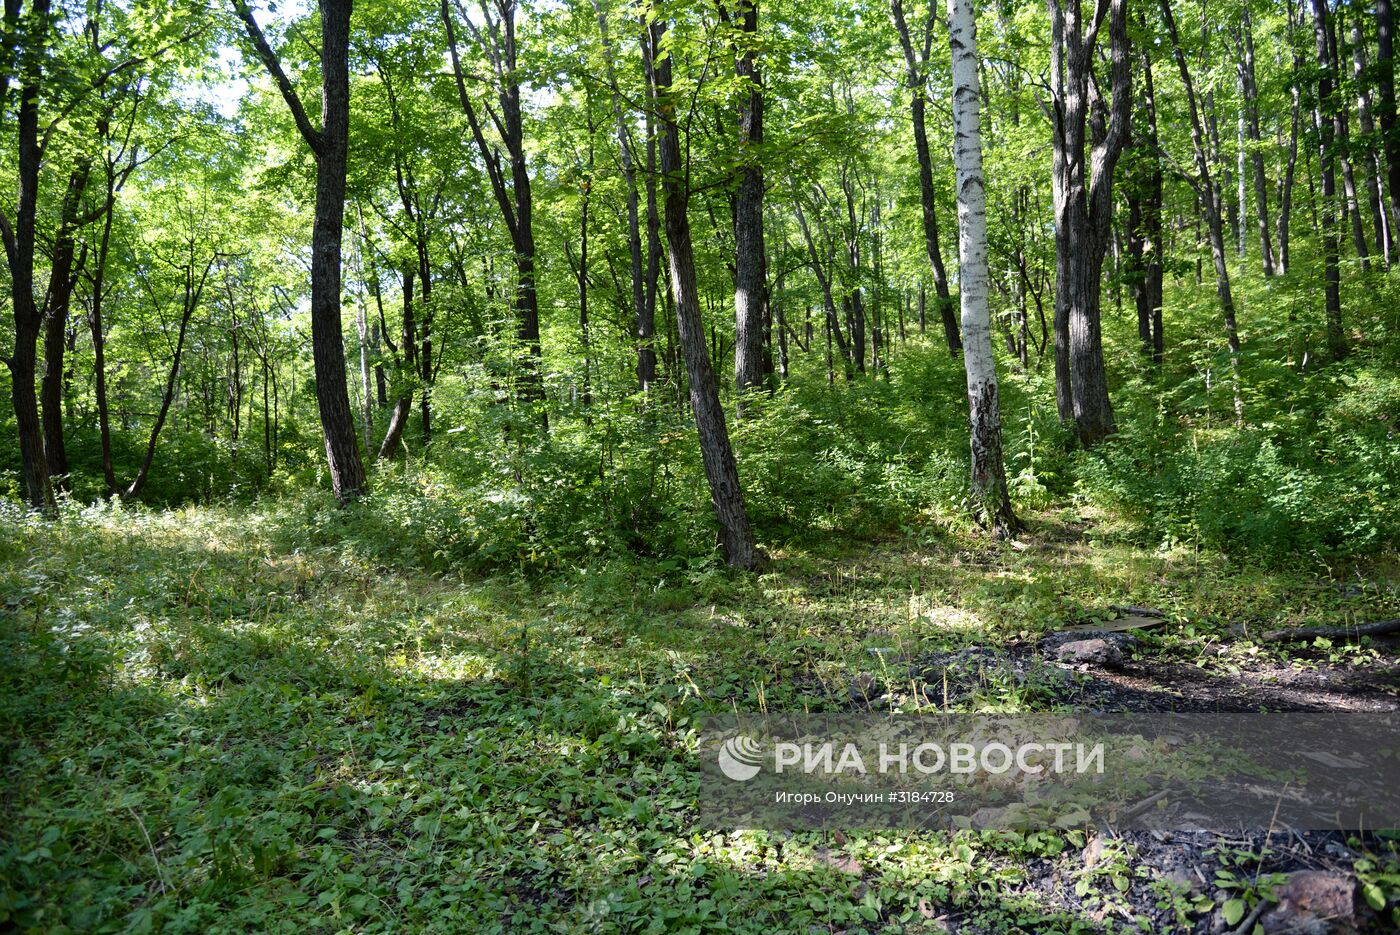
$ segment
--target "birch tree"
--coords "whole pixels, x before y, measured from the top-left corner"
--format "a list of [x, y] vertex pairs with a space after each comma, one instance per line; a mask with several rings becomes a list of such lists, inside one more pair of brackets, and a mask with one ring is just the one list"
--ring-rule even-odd
[[999, 539], [1009, 536], [1018, 525], [1009, 501], [1003, 460], [997, 378], [991, 333], [985, 183], [983, 174], [980, 129], [980, 99], [973, 0], [948, 0], [950, 40], [952, 56], [954, 145], [959, 232], [959, 265], [962, 341], [970, 417], [972, 497], [981, 517]]

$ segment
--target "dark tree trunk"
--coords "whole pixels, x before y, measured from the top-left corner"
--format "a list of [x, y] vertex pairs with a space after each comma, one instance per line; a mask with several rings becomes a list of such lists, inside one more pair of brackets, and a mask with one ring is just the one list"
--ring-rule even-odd
[[415, 362], [417, 367], [416, 375], [419, 386], [420, 428], [422, 444], [425, 452], [431, 441], [432, 431], [431, 411], [432, 385], [435, 379], [432, 336], [433, 316], [431, 267], [427, 245], [427, 230], [420, 225], [419, 238], [419, 277], [421, 296], [419, 304], [423, 310], [417, 333], [418, 344]]
[[963, 349], [941, 249], [932, 172], [932, 163], [926, 128], [926, 93], [932, 40], [938, 7], [936, 0], [931, 0], [928, 17], [924, 25], [921, 49], [916, 51], [900, 0], [892, 0], [891, 9], [906, 61], [906, 81], [910, 94], [911, 119], [919, 168], [922, 217], [926, 249], [933, 272], [936, 297], [948, 348], [955, 356]]
[[832, 274], [824, 269], [804, 213], [799, 205], [795, 205], [794, 209], [809, 252], [812, 269], [817, 278], [822, 292], [827, 330], [828, 352], [828, 368], [829, 376], [834, 376], [833, 362], [831, 358], [831, 345], [833, 340], [843, 360], [845, 377], [849, 382], [854, 375], [850, 349], [842, 332], [834, 299]]
[[1336, 72], [1329, 39], [1327, 0], [1313, 0], [1314, 26], [1318, 64], [1318, 110], [1319, 156], [1322, 180], [1322, 215], [1328, 349], [1335, 360], [1346, 356], [1346, 345], [1342, 327], [1342, 316], [1340, 300], [1340, 269], [1339, 264], [1341, 241], [1336, 184], [1337, 147], [1342, 143], [1341, 123], [1334, 79]]
[[1272, 276], [1277, 272], [1272, 248], [1269, 216], [1267, 183], [1261, 141], [1259, 109], [1252, 24], [1247, 7], [1242, 9], [1242, 33], [1238, 69], [1245, 100], [1246, 131], [1251, 150], [1250, 154], [1261, 254], [1261, 264], [1265, 276]]
[[[412, 301], [414, 278], [406, 273], [403, 335], [405, 368], [419, 388], [421, 441], [425, 451], [431, 441], [431, 385], [434, 379], [432, 332], [434, 309], [432, 301], [432, 270], [428, 225], [433, 209], [425, 209], [419, 198], [417, 184], [410, 166], [402, 164], [396, 155], [396, 175], [402, 207], [412, 236], [417, 262], [417, 280], [419, 297]], [[385, 83], [389, 89], [393, 120], [396, 128], [399, 120], [396, 101], [386, 76]], [[406, 399], [412, 395], [409, 391], [404, 394]]]
[[1171, 8], [1169, 0], [1160, 0], [1160, 7], [1178, 68], [1188, 106], [1193, 151], [1198, 176], [1193, 183], [1206, 217], [1219, 299], [1231, 361], [1235, 413], [1237, 421], [1243, 421], [1243, 405], [1239, 381], [1239, 366], [1240, 346], [1224, 239], [1222, 199], [1219, 185], [1212, 176], [1198, 99]]
[[576, 281], [578, 289], [579, 309], [580, 345], [583, 357], [583, 378], [581, 400], [584, 411], [585, 426], [592, 425], [591, 407], [592, 403], [591, 381], [592, 359], [589, 311], [589, 212], [594, 161], [592, 138], [592, 116], [590, 111], [589, 120], [588, 168], [583, 187], [580, 215], [580, 246]]
[[611, 98], [616, 134], [626, 189], [631, 290], [634, 338], [637, 342], [637, 362], [636, 371], [639, 387], [644, 393], [655, 379], [655, 353], [652, 344], [655, 316], [649, 313], [644, 276], [640, 222], [639, 197], [633, 147], [625, 118], [614, 65], [614, 52], [609, 36], [607, 14], [599, 0], [593, 0], [606, 60], [606, 70], [612, 90]]
[[1359, 9], [1353, 18], [1351, 27], [1353, 63], [1353, 75], [1357, 90], [1357, 121], [1364, 142], [1362, 164], [1368, 201], [1372, 215], [1374, 240], [1376, 252], [1388, 266], [1394, 259], [1391, 224], [1382, 195], [1383, 168], [1381, 162], [1381, 152], [1377, 147], [1371, 92], [1367, 77], [1368, 62], [1361, 15]]
[[[113, 497], [117, 492], [111, 442], [109, 409], [107, 396], [105, 358], [105, 327], [102, 315], [102, 309], [105, 297], [105, 269], [110, 250], [111, 235], [114, 221], [116, 193], [119, 183], [115, 166], [109, 161], [106, 166], [106, 184], [102, 230], [91, 276], [92, 292], [89, 321], [94, 353], [94, 394], [99, 424], [99, 433], [102, 465], [107, 495]], [[105, 140], [108, 128], [104, 125], [100, 128]]]
[[311, 125], [301, 102], [243, 0], [234, 0], [235, 8], [262, 61], [277, 84], [303, 136], [316, 157], [316, 200], [312, 239], [311, 290], [312, 345], [318, 407], [334, 494], [342, 504], [354, 498], [364, 489], [366, 480], [348, 392], [341, 318], [341, 244], [344, 215], [349, 119], [348, 50], [352, 0], [320, 0], [322, 96], [322, 127], [318, 130]]
[[1353, 247], [1363, 273], [1370, 270], [1369, 248], [1360, 207], [1360, 200], [1351, 153], [1349, 112], [1342, 99], [1341, 86], [1346, 50], [1339, 34], [1339, 24], [1335, 15], [1329, 15], [1327, 21], [1329, 65], [1333, 82], [1335, 99], [1332, 114], [1336, 156], [1342, 172], [1345, 216], [1349, 223], [1352, 236]]
[[826, 351], [825, 356], [827, 381], [828, 385], [833, 385], [835, 381], [832, 326], [833, 322], [833, 317], [829, 315], [824, 318], [825, 344]]
[[754, 47], [758, 30], [758, 0], [740, 0], [734, 23], [743, 37], [736, 63], [736, 72], [743, 97], [739, 112], [739, 152], [738, 183], [734, 206], [736, 292], [735, 385], [739, 395], [735, 414], [743, 415], [743, 393], [761, 388], [764, 381], [764, 314], [767, 274], [763, 214], [764, 180], [760, 157], [753, 151], [762, 146], [764, 104], [761, 72], [758, 66]]
[[[645, 117], [647, 139], [647, 164], [646, 187], [647, 217], [647, 250], [644, 309], [637, 325], [639, 343], [637, 368], [639, 384], [648, 389], [657, 380], [657, 356], [655, 348], [655, 320], [661, 273], [662, 244], [660, 211], [657, 194], [657, 142], [654, 124], [655, 103], [653, 99]], [[647, 43], [643, 41], [643, 55], [648, 75], [650, 71], [650, 61]], [[648, 85], [649, 100], [652, 92]]]
[[847, 304], [850, 313], [848, 319], [850, 326], [850, 341], [852, 348], [852, 356], [855, 360], [857, 371], [863, 374], [867, 372], [866, 361], [866, 339], [867, 325], [864, 302], [860, 291], [856, 290], [848, 297]]
[[1062, 419], [1073, 422], [1076, 437], [1082, 444], [1092, 444], [1117, 430], [1108, 392], [1102, 347], [1100, 306], [1102, 269], [1111, 231], [1111, 189], [1114, 167], [1127, 140], [1131, 110], [1131, 74], [1124, 0], [1099, 5], [1098, 14], [1108, 14], [1112, 63], [1112, 104], [1091, 97], [1090, 73], [1098, 24], [1083, 22], [1079, 0], [1046, 0], [1052, 26], [1051, 63], [1054, 118], [1052, 172], [1055, 203], [1057, 270], [1055, 312], [1057, 407]]
[[1289, 134], [1282, 177], [1279, 183], [1279, 212], [1276, 223], [1278, 249], [1275, 268], [1278, 275], [1286, 275], [1290, 264], [1291, 222], [1293, 203], [1293, 193], [1296, 177], [1299, 135], [1301, 127], [1301, 83], [1302, 61], [1293, 38], [1295, 21], [1292, 4], [1290, 0], [1287, 31], [1289, 48], [1293, 49], [1292, 70], [1290, 78], [1290, 117]]
[[[1213, 168], [1213, 175], [1217, 183], [1218, 205], [1221, 212], [1222, 233], [1229, 231], [1232, 237], [1238, 229], [1235, 204], [1224, 194], [1232, 188], [1229, 165], [1225, 160], [1219, 132], [1219, 123], [1214, 90], [1208, 86], [1201, 96], [1201, 106], [1207, 135], [1208, 157]], [[1211, 54], [1208, 40], [1209, 32], [1202, 32], [1206, 40], [1206, 55]]]
[[415, 374], [417, 340], [414, 311], [413, 312], [416, 274], [413, 268], [405, 267], [402, 272], [402, 292], [403, 306], [400, 345], [403, 349], [403, 358], [399, 360], [395, 343], [388, 340], [387, 328], [384, 334], [396, 361], [404, 387], [395, 401], [385, 434], [377, 453], [377, 459], [393, 458], [402, 450], [402, 439], [412, 408], [412, 398], [411, 381]]
[[178, 384], [183, 348], [190, 320], [202, 297], [202, 291], [216, 258], [210, 259], [197, 279], [192, 255], [183, 270], [185, 279], [180, 322], [172, 359], [160, 407], [151, 429], [143, 460], [136, 475], [121, 495], [123, 500], [133, 499], [140, 495], [148, 479], [153, 462], [159, 436], [166, 421]]
[[323, 97], [312, 248], [312, 288], [311, 311], [314, 368], [317, 384], [317, 398], [333, 490], [342, 503], [357, 496], [365, 488], [365, 476], [348, 392], [341, 315], [341, 251], [346, 180], [349, 108], [348, 44], [352, 5], [350, 0], [321, 0]]
[[[783, 305], [770, 305], [770, 313], [773, 317], [777, 333], [778, 355], [778, 376], [781, 383], [786, 384], [790, 376], [790, 365], [788, 335], [789, 327], [787, 322]], [[781, 270], [778, 275], [775, 290], [776, 294], [782, 295], [784, 274]]]
[[1138, 324], [1138, 333], [1143, 352], [1156, 364], [1162, 364], [1164, 346], [1162, 327], [1163, 275], [1162, 209], [1163, 203], [1163, 174], [1159, 154], [1154, 87], [1150, 59], [1142, 57], [1142, 73], [1144, 84], [1140, 125], [1136, 132], [1140, 152], [1136, 154], [1127, 192], [1129, 204], [1126, 244]]
[[1390, 205], [1390, 217], [1400, 226], [1400, 137], [1396, 130], [1396, 99], [1394, 81], [1393, 33], [1394, 28], [1391, 0], [1376, 0], [1376, 12], [1378, 43], [1377, 61], [1379, 76], [1379, 91], [1380, 101], [1378, 109], [1387, 173], [1387, 193]]
[[666, 27], [657, 20], [648, 27], [646, 41], [651, 49], [651, 82], [660, 128], [660, 161], [665, 199], [665, 217], [678, 340], [685, 363], [690, 389], [689, 393], [723, 553], [729, 565], [752, 570], [764, 562], [764, 555], [755, 545], [715, 379], [706, 347], [687, 211], [689, 196], [671, 80], [672, 56], [656, 56]]
[[473, 27], [471, 31], [494, 69], [499, 113], [487, 107], [493, 124], [501, 137], [509, 163], [509, 180], [502, 165], [501, 154], [485, 139], [475, 106], [467, 92], [466, 78], [459, 60], [454, 23], [448, 0], [443, 0], [440, 10], [446, 32], [459, 101], [488, 174], [494, 194], [513, 243], [516, 272], [516, 339], [524, 353], [519, 362], [519, 399], [537, 408], [536, 415], [542, 426], [548, 427], [540, 369], [541, 351], [532, 213], [532, 192], [523, 140], [523, 116], [515, 31], [517, 6], [513, 0], [501, 0], [496, 5], [496, 15], [481, 29]]
[[92, 164], [84, 158], [71, 174], [62, 204], [58, 230], [55, 237], [44, 330], [45, 366], [40, 395], [47, 468], [51, 478], [66, 478], [69, 472], [63, 425], [65, 353], [69, 338], [68, 327], [72, 293], [75, 285], [75, 243], [79, 210]]
[[388, 336], [388, 331], [379, 276], [371, 263], [368, 268], [368, 285], [375, 304], [378, 319], [369, 323], [374, 359], [375, 400], [378, 408], [384, 409], [389, 407], [387, 374], [383, 363], [382, 342], [387, 344], [396, 351], [393, 341]]
[[[54, 508], [35, 387], [38, 340], [42, 325], [42, 314], [34, 295], [34, 266], [39, 176], [43, 154], [39, 131], [39, 111], [43, 54], [49, 33], [49, 0], [32, 0], [25, 50], [19, 54], [20, 97], [17, 107], [17, 193], [14, 221], [3, 218], [3, 240], [11, 278], [15, 349], [8, 361], [11, 372], [11, 392], [20, 448], [23, 497], [30, 507], [48, 513]], [[13, 21], [19, 17], [19, 2], [7, 0], [5, 7], [6, 20]]]

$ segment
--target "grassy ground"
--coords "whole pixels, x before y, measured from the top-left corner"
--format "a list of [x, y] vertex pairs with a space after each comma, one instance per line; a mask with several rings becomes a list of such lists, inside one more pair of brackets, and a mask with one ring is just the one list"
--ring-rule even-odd
[[[1110, 603], [1154, 604], [1172, 618], [1153, 651], [1227, 674], [1231, 663], [1209, 652], [1234, 623], [1336, 623], [1393, 613], [1400, 574], [1391, 560], [1351, 569], [1262, 572], [1187, 552], [1155, 554], [1130, 545], [1102, 517], [1043, 513], [1019, 544], [996, 546], [942, 532], [879, 542], [832, 541], [821, 550], [781, 553], [767, 574], [746, 578], [704, 562], [617, 562], [550, 576], [460, 580], [366, 563], [350, 535], [305, 541], [299, 503], [275, 509], [205, 507], [168, 512], [74, 510], [53, 526], [9, 516], [0, 527], [2, 808], [0, 922], [34, 930], [167, 929], [538, 931], [821, 931], [934, 930], [948, 922], [978, 930], [1070, 930], [1154, 926], [1132, 905], [1149, 901], [1183, 928], [1209, 917], [1217, 898], [1168, 881], [1121, 839], [1087, 862], [1085, 833], [701, 834], [693, 831], [698, 783], [692, 720], [699, 713], [770, 708], [830, 710], [849, 705], [848, 683], [863, 670], [889, 682], [896, 705], [916, 705], [906, 667], [879, 668], [870, 647], [895, 647], [902, 655], [1008, 642], [1102, 615]], [[965, 705], [1017, 710], [1042, 704], [1033, 685], [990, 685]], [[1386, 900], [1400, 894], [1400, 876], [1383, 852], [1363, 874]], [[1050, 867], [1073, 886], [1035, 887]]]

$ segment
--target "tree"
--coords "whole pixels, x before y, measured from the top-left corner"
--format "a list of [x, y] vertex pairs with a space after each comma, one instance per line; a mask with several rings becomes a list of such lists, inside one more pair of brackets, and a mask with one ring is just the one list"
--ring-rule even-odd
[[320, 129], [314, 127], [280, 60], [264, 36], [245, 0], [233, 0], [235, 9], [258, 56], [276, 84], [316, 162], [316, 196], [312, 243], [311, 296], [312, 341], [316, 380], [316, 395], [333, 491], [342, 504], [355, 497], [364, 489], [366, 480], [348, 394], [341, 316], [341, 248], [346, 182], [350, 92], [348, 62], [352, 0], [319, 0], [321, 28], [322, 116]]
[[1290, 266], [1291, 228], [1294, 189], [1296, 178], [1298, 147], [1301, 120], [1302, 90], [1301, 86], [1303, 63], [1295, 38], [1295, 18], [1292, 0], [1288, 0], [1287, 41], [1292, 54], [1292, 67], [1290, 75], [1290, 111], [1288, 140], [1284, 152], [1284, 167], [1279, 184], [1279, 209], [1276, 221], [1277, 252], [1275, 256], [1275, 269], [1278, 275], [1286, 275]]
[[[602, 45], [605, 71], [608, 81], [620, 161], [626, 186], [629, 262], [634, 336], [637, 343], [636, 371], [639, 388], [645, 393], [656, 379], [656, 358], [654, 346], [655, 274], [648, 283], [644, 274], [642, 240], [634, 147], [623, 106], [623, 98], [614, 61], [614, 47], [610, 39], [607, 13], [600, 0], [593, 0]], [[649, 171], [649, 209], [655, 214], [655, 192], [654, 173]], [[648, 133], [648, 150], [654, 146]]]
[[60, 210], [59, 226], [54, 239], [50, 278], [43, 310], [45, 367], [40, 392], [46, 461], [49, 474], [61, 484], [65, 483], [69, 468], [63, 429], [64, 366], [68, 337], [69, 314], [77, 273], [86, 264], [86, 251], [77, 252], [76, 233], [85, 221], [79, 215], [92, 164], [90, 157], [82, 156], [71, 172]]
[[[1080, 0], [1046, 0], [1051, 22], [1051, 99], [1047, 106], [1052, 124], [1053, 157], [1052, 172], [1056, 234], [1055, 353], [1057, 408], [1062, 421], [1073, 423], [1075, 435], [1082, 444], [1093, 444], [1116, 430], [1104, 365], [1101, 331], [1100, 300], [1102, 268], [1111, 233], [1112, 187], [1114, 168], [1128, 138], [1132, 98], [1125, 0], [1100, 0], [1087, 24], [1082, 16]], [[1100, 98], [1090, 77], [1097, 36], [1106, 14], [1109, 20], [1112, 105]], [[1092, 148], [1086, 161], [1086, 144]]]
[[1160, 159], [1154, 84], [1150, 57], [1144, 52], [1140, 57], [1143, 93], [1129, 154], [1126, 193], [1128, 204], [1125, 244], [1138, 324], [1138, 335], [1144, 353], [1156, 364], [1162, 364], [1164, 350], [1162, 305], [1163, 299], [1164, 252], [1162, 215], [1163, 207], [1163, 172]]
[[928, 15], [923, 25], [921, 49], [916, 53], [901, 0], [891, 0], [891, 9], [906, 64], [906, 82], [910, 95], [910, 108], [919, 172], [922, 218], [926, 250], [932, 270], [938, 305], [950, 353], [956, 355], [962, 348], [940, 245], [932, 171], [932, 159], [926, 128], [927, 83], [937, 5], [937, 0], [929, 0]]
[[1393, 10], [1391, 0], [1376, 0], [1377, 46], [1377, 63], [1379, 75], [1379, 115], [1381, 134], [1387, 169], [1387, 190], [1390, 202], [1391, 216], [1400, 225], [1400, 136], [1397, 132], [1397, 114], [1394, 75], [1395, 70], [1393, 47], [1394, 33]]
[[[483, 23], [480, 27], [458, 6], [458, 10], [480, 53], [489, 61], [498, 104], [484, 103], [484, 108], [503, 145], [509, 162], [509, 188], [500, 151], [486, 140], [476, 107], [467, 91], [466, 76], [458, 50], [453, 12], [448, 0], [443, 0], [441, 9], [459, 101], [491, 183], [491, 187], [512, 241], [517, 275], [515, 299], [517, 338], [525, 353], [519, 363], [520, 399], [530, 405], [544, 399], [539, 368], [541, 353], [532, 190], [524, 143], [522, 98], [516, 32], [517, 3], [513, 0], [481, 0], [480, 9]], [[547, 410], [540, 405], [537, 418], [547, 427]]]
[[192, 316], [200, 304], [210, 273], [220, 256], [217, 252], [210, 254], [200, 270], [196, 254], [198, 234], [194, 224], [188, 226], [183, 256], [168, 261], [180, 277], [180, 308], [176, 339], [158, 411], [151, 427], [143, 458], [134, 478], [121, 493], [122, 500], [137, 498], [147, 483], [154, 460], [158, 440], [167, 418], [176, 392], [187, 335]]
[[842, 330], [834, 299], [835, 249], [833, 239], [829, 236], [823, 236], [823, 250], [819, 250], [799, 200], [794, 200], [794, 212], [808, 249], [811, 270], [818, 280], [822, 294], [825, 317], [829, 377], [833, 371], [831, 349], [833, 341], [841, 356], [846, 380], [851, 380], [854, 376], [850, 349]]
[[765, 556], [755, 545], [721, 403], [705, 340], [688, 213], [690, 189], [683, 161], [677, 102], [672, 86], [672, 50], [662, 45], [667, 31], [663, 20], [657, 19], [648, 24], [644, 35], [659, 128], [659, 146], [670, 274], [676, 314], [677, 336], [684, 359], [690, 389], [689, 393], [723, 553], [729, 565], [752, 570], [762, 565]]
[[738, 182], [734, 205], [736, 287], [735, 383], [740, 396], [736, 406], [736, 413], [742, 413], [742, 393], [760, 388], [764, 381], [764, 327], [767, 281], [766, 246], [764, 236], [764, 178], [759, 153], [763, 143], [763, 84], [756, 53], [759, 14], [757, 0], [739, 0], [734, 19], [737, 76], [740, 83], [741, 101], [738, 120], [740, 163], [736, 171]]
[[1318, 97], [1317, 120], [1319, 157], [1322, 179], [1322, 206], [1327, 333], [1328, 347], [1333, 358], [1338, 360], [1346, 356], [1346, 343], [1342, 328], [1342, 316], [1340, 300], [1340, 255], [1341, 241], [1336, 184], [1336, 165], [1339, 147], [1345, 138], [1343, 118], [1335, 90], [1337, 72], [1329, 38], [1329, 14], [1326, 0], [1312, 0], [1318, 68]]
[[1392, 225], [1382, 193], [1382, 180], [1384, 176], [1383, 150], [1377, 146], [1369, 75], [1367, 46], [1364, 36], [1361, 10], [1355, 10], [1351, 25], [1351, 41], [1358, 124], [1364, 144], [1362, 165], [1367, 187], [1367, 195], [1372, 215], [1376, 250], [1388, 267], [1394, 261], [1395, 255], [1392, 232]]
[[1204, 211], [1210, 242], [1219, 299], [1231, 361], [1236, 419], [1243, 420], [1243, 405], [1239, 382], [1240, 345], [1225, 246], [1221, 187], [1211, 171], [1197, 94], [1169, 0], [1160, 0], [1160, 7], [1181, 80], [1189, 114], [1192, 144], [1196, 168], [1196, 178], [1188, 178]]
[[34, 509], [49, 511], [54, 507], [35, 386], [38, 338], [44, 317], [35, 296], [34, 268], [39, 178], [44, 146], [39, 134], [41, 88], [51, 26], [49, 0], [32, 0], [26, 14], [20, 3], [7, 0], [4, 21], [6, 51], [16, 48], [20, 27], [24, 33], [12, 63], [0, 70], [0, 107], [4, 106], [11, 74], [20, 78], [16, 126], [18, 188], [13, 220], [8, 214], [0, 214], [0, 224], [11, 280], [16, 349], [7, 361], [11, 374], [11, 395], [16, 418], [22, 466], [22, 483], [25, 500]]
[[[1259, 100], [1253, 31], [1249, 9], [1247, 5], [1241, 7], [1241, 20], [1236, 37], [1237, 55], [1237, 70], [1243, 98], [1243, 116], [1249, 152], [1260, 244], [1261, 265], [1265, 276], [1274, 276], [1277, 271], [1272, 247], [1269, 217], [1269, 204], [1260, 129]], [[1241, 172], [1241, 185], [1245, 181]]]
[[980, 131], [980, 95], [973, 0], [948, 0], [953, 86], [954, 153], [957, 179], [961, 321], [970, 419], [972, 497], [981, 514], [999, 539], [1008, 537], [1018, 525], [1010, 504], [1003, 462], [997, 376], [991, 336], [985, 184]]

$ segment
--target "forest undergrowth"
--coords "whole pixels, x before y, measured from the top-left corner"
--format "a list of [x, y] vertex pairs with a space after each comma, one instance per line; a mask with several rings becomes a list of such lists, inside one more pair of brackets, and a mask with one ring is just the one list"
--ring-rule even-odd
[[[698, 465], [679, 420], [662, 408], [594, 412], [588, 434], [557, 421], [548, 444], [505, 446], [489, 408], [439, 452], [382, 471], [370, 496], [343, 509], [315, 482], [313, 461], [272, 481], [271, 493], [158, 506], [67, 501], [53, 522], [8, 507], [0, 532], [4, 667], [0, 692], [4, 779], [0, 920], [32, 929], [602, 931], [1201, 930], [1273, 898], [1270, 872], [1300, 866], [1291, 839], [1210, 835], [1182, 845], [1086, 831], [832, 834], [696, 831], [695, 719], [734, 710], [914, 710], [930, 704], [908, 661], [967, 648], [1025, 645], [1061, 627], [1109, 618], [1114, 603], [1160, 608], [1168, 623], [1142, 638], [1135, 656], [1187, 667], [1227, 691], [1243, 670], [1325, 667], [1366, 677], [1378, 698], [1395, 696], [1394, 650], [1383, 641], [1294, 646], [1256, 642], [1237, 629], [1350, 624], [1395, 615], [1400, 592], [1393, 499], [1400, 396], [1391, 326], [1378, 311], [1364, 329], [1374, 342], [1344, 364], [1310, 371], [1288, 356], [1305, 339], [1284, 293], [1252, 341], [1247, 426], [1233, 425], [1227, 386], [1206, 383], [1210, 342], [1188, 338], [1162, 375], [1121, 347], [1120, 435], [1095, 452], [1074, 451], [1034, 398], [1044, 398], [1036, 372], [1005, 379], [1009, 474], [1025, 529], [1009, 542], [990, 542], [960, 510], [964, 466], [959, 364], [913, 341], [884, 377], [830, 388], [815, 374], [753, 408], [734, 432], [756, 526], [772, 561], [759, 575], [728, 570], [712, 548]], [[1336, 840], [1314, 854], [1355, 874], [1369, 905], [1388, 915], [1400, 899], [1400, 868], [1392, 839]], [[1009, 712], [1065, 708], [1062, 675], [1049, 667], [1020, 679], [985, 678], [955, 709]], [[1204, 885], [1172, 870], [1188, 851]]]

